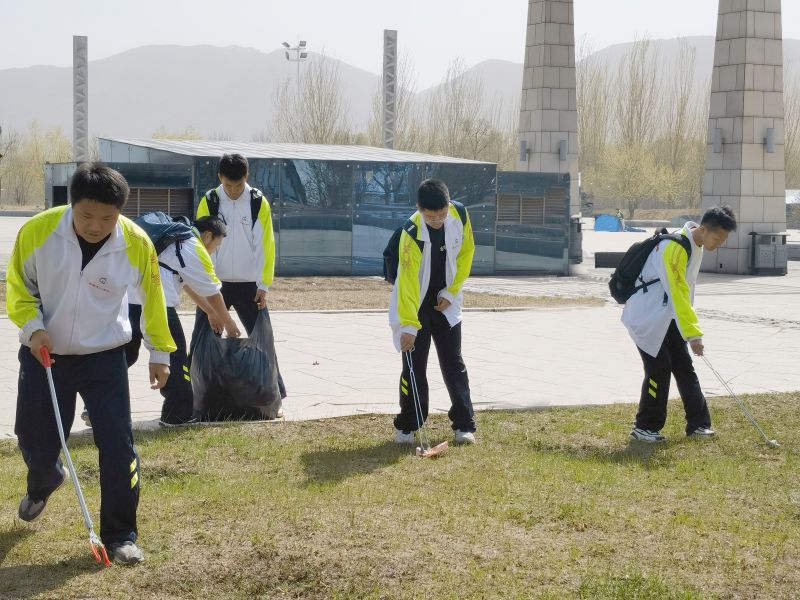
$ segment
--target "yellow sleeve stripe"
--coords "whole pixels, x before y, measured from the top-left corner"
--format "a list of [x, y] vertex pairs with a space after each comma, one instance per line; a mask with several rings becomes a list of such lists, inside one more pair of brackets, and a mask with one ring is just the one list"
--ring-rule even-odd
[[272, 284], [274, 276], [275, 256], [275, 245], [271, 215], [271, 209], [266, 197], [262, 197], [262, 203], [258, 215], [258, 219], [263, 231], [262, 235], [263, 261], [261, 278], [264, 284], [268, 286]]
[[57, 228], [68, 207], [62, 206], [41, 212], [25, 223], [18, 233], [7, 268], [6, 279], [6, 306], [9, 319], [20, 328], [32, 320], [42, 316], [41, 311], [41, 302], [36, 296], [39, 290], [29, 288], [24, 277], [26, 263]]
[[698, 318], [691, 303], [690, 289], [685, 277], [688, 260], [687, 251], [677, 242], [668, 242], [664, 248], [663, 259], [669, 290], [676, 316], [677, 324], [684, 338], [699, 337], [703, 335], [699, 327]]
[[[419, 274], [422, 257], [422, 253], [416, 241], [404, 230], [401, 235], [400, 239], [398, 272], [395, 284], [397, 288], [397, 299], [398, 315], [401, 326], [413, 326], [421, 330], [421, 324], [418, 319], [418, 314], [420, 303], [420, 293]], [[419, 235], [419, 223], [417, 223], [417, 235]]]
[[141, 288], [144, 301], [143, 312], [144, 335], [155, 351], [170, 353], [175, 351], [177, 347], [169, 331], [166, 314], [166, 304], [160, 277], [160, 271], [154, 246], [148, 236], [134, 223], [121, 215], [120, 222], [126, 242], [126, 249], [130, 263], [141, 275]]
[[[460, 290], [470, 273], [475, 250], [474, 237], [471, 225], [471, 221], [467, 210], [466, 215], [466, 222], [463, 227], [463, 235], [462, 244], [456, 260], [456, 273], [452, 284], [448, 287], [448, 291], [451, 295], [456, 296]], [[450, 213], [460, 220], [457, 210], [451, 203]]]
[[199, 202], [196, 214], [196, 218], [198, 219], [204, 216], [209, 216], [210, 214], [205, 194]]
[[212, 260], [202, 241], [198, 240], [195, 244], [195, 249], [198, 257], [205, 271], [209, 275], [209, 279], [214, 283], [219, 283], [219, 280], [215, 272]]

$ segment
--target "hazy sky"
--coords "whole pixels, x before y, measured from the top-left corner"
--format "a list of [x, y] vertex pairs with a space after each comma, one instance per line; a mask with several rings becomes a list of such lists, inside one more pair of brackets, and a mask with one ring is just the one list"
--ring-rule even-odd
[[[41, 64], [65, 66], [71, 65], [72, 35], [89, 35], [89, 60], [102, 58], [142, 45], [157, 44], [245, 46], [268, 52], [279, 48], [282, 41], [307, 40], [312, 51], [320, 51], [374, 73], [381, 73], [382, 29], [398, 29], [401, 54], [408, 54], [416, 70], [418, 90], [438, 82], [450, 61], [461, 56], [468, 66], [493, 58], [519, 62], [523, 60], [527, 0], [329, 0], [31, 0], [0, 0], [0, 70]], [[645, 35], [654, 38], [715, 34], [718, 0], [575, 0], [577, 38], [587, 35], [593, 48], [598, 49]], [[782, 0], [784, 37], [800, 39], [800, 0]]]

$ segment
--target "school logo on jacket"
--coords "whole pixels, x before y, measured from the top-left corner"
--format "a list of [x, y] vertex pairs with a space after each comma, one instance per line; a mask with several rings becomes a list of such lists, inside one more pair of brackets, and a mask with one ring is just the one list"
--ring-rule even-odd
[[88, 285], [97, 290], [107, 293], [111, 293], [111, 290], [106, 287], [108, 281], [106, 277], [100, 277], [97, 281], [93, 281], [89, 280]]

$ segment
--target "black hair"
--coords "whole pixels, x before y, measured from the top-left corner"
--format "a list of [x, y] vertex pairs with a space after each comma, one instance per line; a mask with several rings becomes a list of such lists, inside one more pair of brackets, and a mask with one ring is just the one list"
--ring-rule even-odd
[[727, 206], [715, 206], [708, 209], [702, 217], [701, 224], [710, 230], [719, 229], [723, 229], [729, 232], [736, 231], [737, 227], [736, 217], [731, 207]]
[[219, 164], [218, 173], [223, 176], [233, 181], [237, 181], [247, 176], [249, 168], [248, 162], [246, 157], [238, 153], [229, 154], [225, 153], [222, 157]]
[[430, 210], [440, 210], [447, 207], [450, 199], [449, 190], [443, 181], [436, 179], [430, 178], [423, 181], [418, 188], [417, 197], [417, 203], [420, 208]]
[[214, 238], [219, 237], [225, 237], [227, 234], [227, 229], [223, 220], [219, 216], [211, 215], [207, 215], [197, 219], [193, 223], [193, 225], [201, 234], [205, 232], [210, 232]]
[[121, 210], [127, 201], [129, 193], [129, 186], [124, 177], [117, 171], [100, 162], [83, 163], [74, 173], [70, 182], [70, 200], [72, 207], [83, 200], [93, 200], [105, 204], [112, 205]]

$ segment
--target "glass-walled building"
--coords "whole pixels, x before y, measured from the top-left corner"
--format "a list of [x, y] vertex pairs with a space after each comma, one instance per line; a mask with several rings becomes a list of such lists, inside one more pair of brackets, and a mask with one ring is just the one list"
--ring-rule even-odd
[[[392, 232], [414, 212], [418, 183], [431, 176], [444, 180], [453, 198], [468, 207], [476, 242], [473, 273], [522, 272], [568, 274], [569, 182], [563, 175], [497, 172], [496, 164], [362, 146], [343, 146], [196, 141], [99, 139], [100, 159], [121, 172], [128, 179], [132, 192], [124, 213], [131, 217], [156, 209], [172, 215], [192, 215], [201, 197], [217, 184], [218, 161], [225, 152], [237, 152], [247, 156], [250, 166], [249, 184], [262, 190], [271, 202], [276, 242], [276, 270], [279, 275], [376, 275], [382, 273], [382, 252]], [[47, 204], [65, 204], [68, 181], [75, 164], [45, 165]]]

